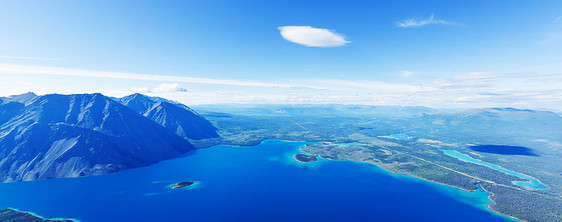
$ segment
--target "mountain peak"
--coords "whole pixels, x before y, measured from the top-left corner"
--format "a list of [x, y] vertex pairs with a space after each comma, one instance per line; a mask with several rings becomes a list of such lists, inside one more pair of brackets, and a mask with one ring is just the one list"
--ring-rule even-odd
[[149, 99], [149, 97], [143, 94], [139, 93], [135, 93], [133, 94], [132, 94], [128, 96], [125, 97], [128, 97], [138, 99], [140, 98]]
[[143, 94], [137, 93], [133, 93], [135, 94], [132, 94], [125, 96], [121, 98], [118, 99], [121, 100], [126, 101], [137, 100], [148, 100], [152, 101], [149, 97]]
[[184, 138], [197, 140], [218, 137], [217, 130], [210, 122], [188, 107], [182, 104], [158, 97], [150, 97], [137, 93], [135, 93], [115, 100], [142, 115], [165, 127], [169, 130]]
[[34, 93], [32, 92], [29, 92], [18, 95], [13, 95], [6, 98], [5, 97], [3, 103], [11, 102], [15, 102], [22, 103], [26, 105], [32, 102], [38, 96]]
[[36, 97], [37, 95], [35, 93], [31, 92], [27, 92], [19, 95], [13, 95], [9, 97], [20, 97], [25, 96]]
[[135, 93], [121, 98], [116, 99], [116, 101], [126, 106], [136, 112], [142, 115], [145, 114], [141, 111], [145, 111], [149, 109], [153, 106], [155, 102], [149, 98], [149, 97], [139, 93]]
[[195, 148], [189, 142], [158, 124], [121, 104], [99, 93], [92, 94], [77, 94], [69, 95], [51, 94], [37, 97], [25, 107], [22, 103], [12, 102], [0, 105], [0, 181], [36, 180], [57, 177], [72, 177], [103, 174], [134, 167], [145, 166], [163, 160], [175, 157]]

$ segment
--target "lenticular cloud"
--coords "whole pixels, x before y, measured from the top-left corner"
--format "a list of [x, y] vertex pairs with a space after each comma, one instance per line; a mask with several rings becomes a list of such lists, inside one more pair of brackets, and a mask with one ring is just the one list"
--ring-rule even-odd
[[345, 40], [344, 36], [327, 29], [316, 28], [308, 26], [283, 26], [279, 28], [281, 36], [288, 41], [310, 47], [335, 47], [342, 46], [350, 42]]

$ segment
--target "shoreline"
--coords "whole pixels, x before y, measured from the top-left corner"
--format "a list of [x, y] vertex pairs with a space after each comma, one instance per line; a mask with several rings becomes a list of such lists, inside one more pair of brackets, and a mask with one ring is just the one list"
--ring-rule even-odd
[[[496, 166], [501, 169], [515, 174], [519, 174], [524, 176], [525, 177], [532, 178], [530, 179], [522, 178], [516, 175], [510, 174], [506, 172], [502, 171], [499, 171], [510, 175], [515, 176], [523, 180], [519, 181], [511, 181], [513, 185], [522, 186], [515, 183], [520, 182], [531, 184], [533, 184], [532, 183], [531, 179], [536, 181], [541, 185], [545, 186], [547, 188], [539, 189], [532, 188], [526, 187], [522, 187], [528, 190], [546, 190], [551, 188], [540, 181], [539, 179], [538, 179], [532, 176], [519, 172], [507, 169], [502, 166], [484, 161], [480, 159], [474, 158], [472, 159], [474, 159], [481, 162], [490, 164]], [[453, 156], [449, 156], [455, 158], [456, 158], [461, 161], [465, 162], [479, 165], [488, 167], [492, 169], [494, 169], [489, 166], [484, 164], [470, 162]], [[462, 155], [467, 155], [456, 150], [452, 150]], [[448, 151], [443, 149], [440, 151]], [[445, 153], [445, 155], [449, 155]]]
[[[459, 189], [466, 192], [474, 192], [478, 189], [471, 190], [463, 188], [453, 185], [435, 181], [430, 179], [424, 178], [418, 176], [394, 172], [386, 168], [375, 163], [365, 162], [366, 161], [347, 160], [343, 160], [327, 158], [324, 158], [320, 155], [318, 155], [320, 158], [335, 161], [349, 161], [363, 163], [376, 166], [380, 168], [389, 173], [399, 175], [411, 177], [428, 182], [445, 186], [451, 187], [457, 189]], [[477, 186], [479, 187], [484, 191], [490, 195], [487, 195], [487, 199], [491, 201], [493, 203], [491, 204], [487, 204], [486, 207], [492, 212], [501, 216], [507, 217], [517, 221], [527, 222], [526, 221], [503, 213], [501, 213], [491, 208], [492, 204], [498, 204], [493, 200], [490, 198], [495, 195], [494, 193], [487, 190], [481, 186]], [[306, 144], [304, 144], [304, 146], [299, 148], [300, 151], [305, 153], [310, 154], [302, 150]], [[480, 182], [487, 183], [486, 181], [482, 181]], [[280, 141], [284, 141], [286, 140], [282, 140]], [[286, 141], [289, 142], [291, 141]]]
[[[497, 214], [499, 214], [510, 218], [518, 221], [527, 222], [524, 220], [520, 219], [513, 216], [508, 215], [498, 212], [495, 210], [491, 208], [491, 206], [492, 204], [489, 204], [488, 207], [491, 211]], [[481, 187], [481, 189], [488, 193], [492, 194], [490, 195], [488, 195], [488, 199], [493, 202], [493, 204], [497, 204], [492, 198], [495, 194], [491, 192], [490, 192], [483, 187]]]
[[26, 214], [26, 213], [32, 216], [39, 218], [43, 220], [64, 220], [76, 222], [82, 222], [78, 219], [72, 218], [49, 218], [49, 219], [39, 215], [35, 213], [30, 211], [26, 211], [20, 210], [16, 208], [8, 207], [4, 208], [1, 209], [7, 209], [12, 210], [18, 213]]
[[[347, 160], [342, 160], [326, 158], [322, 158], [334, 161], [349, 161], [363, 163], [376, 166], [380, 168], [389, 173], [399, 175], [411, 177], [428, 182], [445, 186], [451, 187], [457, 189], [459, 189], [466, 192], [474, 192], [478, 189], [471, 190], [465, 189], [454, 185], [446, 184], [428, 179], [412, 175], [399, 173], [397, 172], [393, 172], [381, 166], [376, 164], [363, 161]], [[492, 212], [501, 216], [504, 216], [512, 219], [518, 221], [525, 222], [527, 221], [502, 213], [501, 213], [491, 208], [491, 205], [496, 204], [498, 204], [493, 200], [490, 198], [495, 195], [494, 193], [487, 190], [481, 186], [480, 187], [481, 189], [487, 193], [488, 193], [487, 198], [489, 200], [493, 203], [491, 204], [487, 204], [486, 207]]]
[[[468, 192], [474, 192], [478, 189], [471, 190], [465, 189], [454, 185], [446, 184], [428, 179], [419, 177], [417, 176], [399, 173], [390, 171], [383, 167], [378, 165], [366, 162], [360, 161], [354, 161], [355, 162], [360, 162], [369, 164], [374, 165], [384, 170], [393, 174], [395, 174], [413, 177], [422, 180], [432, 183], [438, 184], [458, 189]], [[520, 221], [525, 222], [524, 220], [499, 212], [491, 208], [491, 205], [498, 204], [493, 200], [490, 198], [495, 195], [494, 193], [487, 190], [481, 186], [480, 187], [481, 189], [487, 193], [488, 193], [487, 198], [489, 200], [493, 203], [491, 204], [487, 204], [486, 207], [492, 212], [502, 216], [508, 217], [517, 221]], [[349, 161], [353, 161], [353, 160], [347, 160]]]
[[398, 175], [412, 177], [420, 180], [427, 181], [432, 183], [446, 186], [451, 187], [462, 190], [468, 192], [473, 192], [478, 189], [471, 190], [463, 188], [458, 186], [447, 184], [440, 182], [434, 181], [430, 179], [428, 179], [413, 175], [394, 172], [383, 167], [377, 164], [363, 161], [349, 160], [345, 160], [326, 158], [322, 158], [325, 159], [333, 161], [350, 161], [354, 162], [363, 163], [376, 166], [380, 168], [389, 173]]
[[[450, 187], [464, 191], [469, 192], [473, 192], [478, 189], [471, 190], [463, 188], [453, 185], [435, 181], [428, 179], [408, 174], [394, 172], [386, 168], [375, 163], [354, 160], [338, 159], [324, 158], [320, 155], [317, 154], [318, 158], [330, 160], [335, 161], [349, 161], [367, 164], [376, 166], [380, 168], [389, 173], [397, 175], [406, 176], [414, 178], [431, 183]], [[223, 145], [235, 147], [247, 147], [258, 146], [264, 142], [271, 141], [279, 141], [293, 143], [303, 143], [298, 147], [299, 151], [311, 155], [313, 155], [302, 150], [307, 144], [312, 143], [322, 143], [322, 141], [313, 141], [309, 142], [307, 141], [285, 140], [276, 138], [274, 139], [263, 139], [258, 142], [255, 142], [243, 144], [239, 144], [219, 143], [212, 145], [208, 146], [204, 146], [200, 148], [196, 148], [195, 150], [200, 149], [205, 149], [217, 146]], [[496, 194], [488, 191], [480, 186], [484, 191], [490, 194], [487, 198], [493, 203], [487, 204], [487, 208], [493, 213], [513, 219], [517, 221], [525, 221], [515, 217], [504, 214], [497, 211], [491, 208], [491, 204], [497, 204], [497, 203], [490, 198]], [[9, 207], [8, 207], [2, 209], [10, 209], [14, 210], [18, 212], [28, 213], [39, 218], [46, 219], [34, 213], [29, 211], [21, 211], [17, 209]], [[62, 218], [54, 218], [53, 220], [70, 220], [76, 222], [80, 222], [80, 220], [71, 218], [70, 219]], [[295, 158], [291, 158], [300, 163], [309, 163], [300, 161]], [[65, 179], [63, 178], [53, 178], [56, 179]], [[15, 182], [23, 182], [21, 181], [12, 181]], [[119, 172], [120, 171], [115, 172], [109, 174], [111, 174]], [[488, 183], [490, 182], [483, 181], [482, 182]], [[133, 167], [128, 169], [134, 169]], [[83, 177], [89, 177], [88, 175]]]

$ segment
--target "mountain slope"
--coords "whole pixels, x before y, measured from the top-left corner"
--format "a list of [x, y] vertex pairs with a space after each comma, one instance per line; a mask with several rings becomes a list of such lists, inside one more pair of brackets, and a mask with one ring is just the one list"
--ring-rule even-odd
[[454, 113], [440, 113], [432, 115], [424, 115], [421, 119], [433, 125], [453, 125], [451, 126], [461, 125], [475, 129], [481, 129], [493, 127], [513, 127], [513, 125], [523, 126], [526, 128], [530, 128], [537, 127], [543, 129], [559, 129], [560, 124], [562, 124], [562, 117], [552, 112], [545, 111], [523, 110], [511, 108], [485, 108], [483, 109], [472, 109]]
[[186, 139], [198, 140], [218, 137], [217, 130], [210, 122], [188, 107], [182, 104], [172, 103], [167, 100], [155, 97], [150, 97], [140, 94], [133, 94], [125, 97], [116, 99], [119, 102], [131, 109], [163, 126], [167, 129]]
[[1, 98], [0, 96], [0, 104], [12, 102], [16, 102], [24, 104], [26, 104], [26, 105], [30, 103], [36, 98], [37, 98], [37, 95], [32, 92], [27, 92], [29, 93], [26, 93], [18, 95], [13, 95], [5, 98]]
[[104, 174], [124, 169], [148, 165], [163, 160], [175, 157], [190, 150], [194, 149], [190, 143], [159, 125], [111, 99], [100, 94], [62, 95], [53, 94], [37, 97], [27, 105], [17, 102], [11, 102], [0, 105], [0, 181], [33, 180], [60, 177], [71, 177]]

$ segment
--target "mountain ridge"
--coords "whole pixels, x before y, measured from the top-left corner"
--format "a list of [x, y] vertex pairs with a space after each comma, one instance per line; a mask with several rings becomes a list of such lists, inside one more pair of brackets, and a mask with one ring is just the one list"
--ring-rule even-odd
[[117, 101], [140, 114], [154, 121], [169, 130], [186, 139], [196, 140], [216, 138], [219, 137], [217, 130], [209, 121], [190, 108], [182, 104], [173, 103], [168, 100], [156, 97], [150, 97], [138, 93], [123, 97], [114, 99]]
[[19, 102], [4, 102], [0, 107], [0, 181], [6, 182], [35, 180], [51, 178], [71, 177], [106, 174], [125, 169], [153, 164], [159, 161], [176, 157], [182, 154], [195, 149], [192, 144], [161, 126], [121, 104], [99, 93], [92, 94], [74, 94], [70, 95], [50, 94], [36, 97], [26, 105]]

